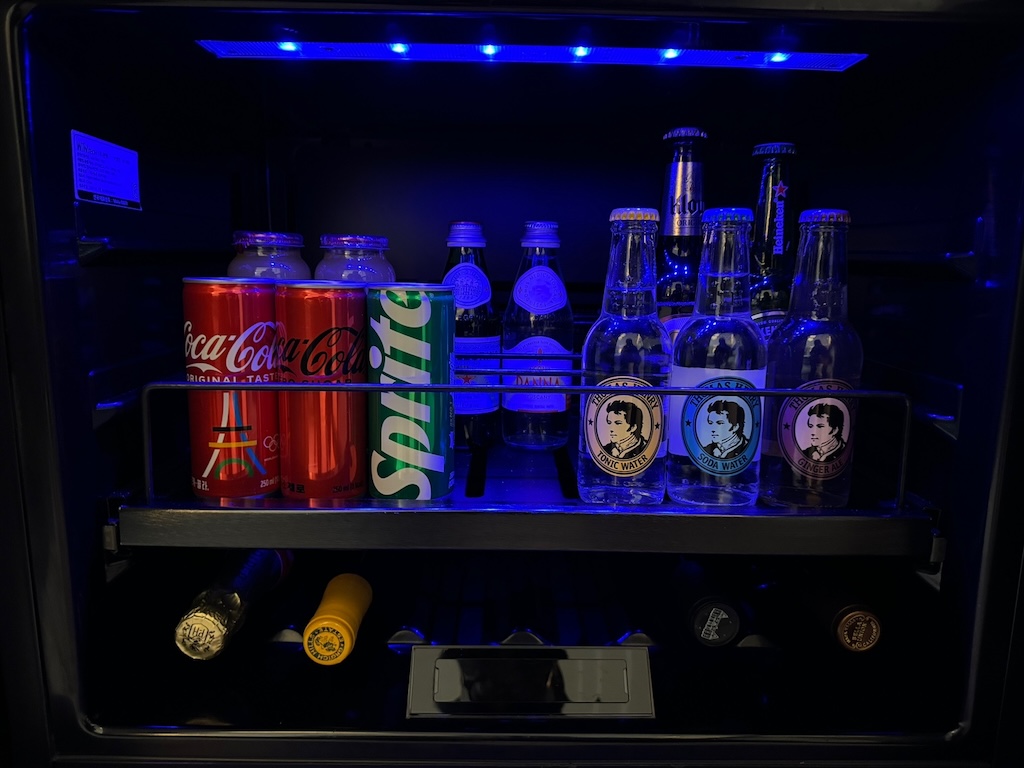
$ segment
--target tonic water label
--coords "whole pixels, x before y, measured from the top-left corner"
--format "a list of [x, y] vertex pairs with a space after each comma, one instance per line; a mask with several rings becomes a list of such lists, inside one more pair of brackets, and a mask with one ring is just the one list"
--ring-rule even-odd
[[[569, 351], [551, 337], [537, 336], [525, 339], [506, 352], [537, 355], [536, 359], [513, 359], [505, 362], [505, 366], [520, 369], [515, 375], [502, 375], [502, 383], [506, 385], [527, 386], [568, 386], [572, 383], [570, 375], [559, 375], [558, 371], [571, 371], [571, 359], [546, 358], [547, 355], [566, 355]], [[557, 393], [504, 393], [502, 403], [506, 410], [522, 412], [543, 413], [566, 412], [569, 396]]]
[[659, 454], [662, 447], [664, 431], [664, 414], [662, 395], [644, 393], [642, 389], [652, 387], [650, 383], [640, 378], [625, 376], [612, 376], [599, 382], [598, 386], [630, 387], [638, 390], [635, 394], [627, 392], [598, 393], [587, 395], [583, 410], [584, 422], [581, 426], [592, 461], [606, 473], [620, 477], [631, 477], [643, 473]]
[[767, 340], [778, 326], [782, 324], [787, 315], [787, 310], [768, 310], [761, 312], [752, 313], [751, 318], [760, 328], [765, 339]]
[[765, 369], [745, 371], [741, 375], [723, 375], [721, 370], [672, 366], [671, 386], [706, 389], [708, 394], [670, 396], [671, 423], [669, 435], [669, 454], [687, 457], [704, 471], [711, 475], [726, 476], [737, 474], [759, 459], [760, 453], [763, 398], [759, 396], [741, 395], [742, 390], [765, 388], [766, 374]]
[[[500, 350], [500, 336], [488, 337], [456, 337], [454, 341], [455, 352], [458, 357], [458, 369], [480, 369], [497, 368], [498, 358], [474, 358], [478, 354], [498, 354]], [[457, 390], [453, 393], [455, 413], [459, 415], [474, 415], [495, 412], [499, 406], [499, 394], [484, 392], [461, 392]], [[471, 385], [499, 385], [500, 375], [478, 375], [461, 373], [456, 369], [456, 383]]]
[[[850, 462], [852, 455], [853, 422], [855, 414], [855, 401], [836, 397], [798, 396], [784, 399], [779, 409], [776, 431], [781, 452], [785, 460], [797, 473], [810, 478], [827, 479], [839, 476]], [[852, 389], [846, 382], [834, 379], [819, 379], [802, 384], [798, 390], [819, 390], [838, 391]]]
[[531, 314], [538, 315], [550, 314], [564, 307], [568, 300], [566, 288], [556, 272], [548, 266], [536, 266], [523, 273], [515, 285], [513, 291], [513, 298], [515, 303]]
[[456, 307], [460, 309], [472, 309], [486, 304], [491, 300], [492, 294], [490, 283], [487, 276], [480, 267], [473, 263], [466, 262], [455, 265], [444, 277], [441, 283], [452, 288]]

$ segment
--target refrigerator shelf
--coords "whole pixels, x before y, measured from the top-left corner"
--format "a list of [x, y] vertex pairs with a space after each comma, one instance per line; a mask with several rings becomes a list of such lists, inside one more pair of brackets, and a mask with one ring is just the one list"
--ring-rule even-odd
[[329, 509], [289, 508], [287, 499], [248, 501], [245, 508], [204, 508], [196, 503], [155, 506], [127, 506], [119, 509], [118, 533], [120, 546], [325, 549], [450, 550], [544, 550], [716, 554], [907, 557], [929, 564], [940, 547], [931, 520], [924, 515], [846, 509], [839, 513], [795, 513], [743, 507], [728, 513], [686, 509], [665, 503], [647, 511], [589, 508], [579, 504], [546, 504], [527, 509], [524, 504], [459, 502], [413, 506], [392, 503]]

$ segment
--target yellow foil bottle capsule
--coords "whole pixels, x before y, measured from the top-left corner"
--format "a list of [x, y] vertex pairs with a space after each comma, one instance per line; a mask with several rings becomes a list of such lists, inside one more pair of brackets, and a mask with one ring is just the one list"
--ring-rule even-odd
[[372, 598], [372, 590], [368, 582], [356, 574], [347, 573], [336, 576], [328, 583], [317, 611], [306, 627], [303, 636], [303, 645], [307, 656], [315, 662], [324, 665], [333, 665], [342, 662], [353, 650], [359, 627]]

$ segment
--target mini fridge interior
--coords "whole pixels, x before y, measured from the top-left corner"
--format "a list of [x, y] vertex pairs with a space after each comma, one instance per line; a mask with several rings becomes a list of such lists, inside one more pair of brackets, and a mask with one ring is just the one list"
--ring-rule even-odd
[[[271, 764], [306, 765], [1016, 765], [1024, 758], [1009, 715], [1020, 708], [1019, 592], [1024, 537], [1012, 475], [1020, 457], [1020, 220], [1024, 157], [1024, 18], [1014, 2], [751, 2], [295, 3], [269, 2], [5, 3], [0, 284], [0, 444], [3, 448], [0, 761], [15, 765]], [[753, 145], [780, 140], [797, 145], [793, 206], [850, 210], [848, 311], [866, 350], [853, 493], [844, 509], [588, 507], [575, 494], [575, 435], [564, 452], [517, 451], [499, 443], [480, 455], [456, 452], [456, 487], [449, 500], [421, 505], [372, 500], [315, 509], [277, 497], [219, 507], [197, 499], [189, 485], [187, 408], [182, 355], [182, 277], [225, 275], [235, 230], [301, 233], [308, 265], [320, 261], [319, 236], [332, 232], [385, 234], [398, 281], [439, 283], [450, 220], [482, 222], [495, 307], [505, 308], [517, 269], [524, 221], [557, 220], [578, 345], [600, 310], [614, 207], [661, 207], [667, 131], [686, 124], [705, 129], [704, 204], [753, 208], [761, 176]], [[216, 659], [190, 660], [174, 646], [174, 627], [195, 596], [243, 552], [289, 550], [289, 575], [249, 609], [244, 624]], [[338, 666], [315, 665], [280, 631], [304, 628], [334, 574], [362, 574], [374, 590], [352, 654]], [[816, 633], [835, 593], [874, 605], [884, 621], [877, 649], [851, 654]], [[695, 641], [687, 626], [696, 597], [734, 590], [743, 596], [743, 640], [718, 649]], [[80, 177], [84, 154], [100, 154], [89, 179]], [[472, 657], [480, 686], [467, 694]]]

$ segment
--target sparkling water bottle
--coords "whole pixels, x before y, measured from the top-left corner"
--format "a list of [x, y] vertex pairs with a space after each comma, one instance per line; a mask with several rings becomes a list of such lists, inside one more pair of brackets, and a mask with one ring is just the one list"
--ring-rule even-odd
[[704, 389], [708, 394], [670, 396], [670, 423], [667, 489], [670, 497], [680, 503], [698, 505], [751, 505], [757, 500], [763, 397], [740, 394], [745, 389], [764, 389], [766, 381], [766, 345], [761, 331], [750, 317], [750, 276], [749, 239], [753, 216], [751, 209], [735, 208], [708, 209], [703, 216], [704, 244], [698, 279], [696, 311], [691, 322], [680, 331], [673, 350], [671, 386]]
[[801, 212], [798, 260], [787, 318], [775, 331], [768, 344], [768, 388], [835, 391], [837, 396], [801, 395], [769, 398], [766, 409], [765, 452], [761, 483], [761, 500], [774, 505], [806, 507], [839, 507], [847, 504], [850, 490], [856, 400], [838, 396], [844, 390], [859, 387], [863, 360], [861, 340], [847, 320], [847, 285], [846, 240], [850, 217], [846, 210], [822, 209]]
[[655, 504], [663, 501], [665, 492], [664, 397], [645, 390], [666, 385], [669, 371], [669, 335], [658, 318], [655, 297], [655, 248], [659, 217], [656, 208], [619, 208], [611, 211], [611, 246], [602, 312], [588, 332], [582, 350], [582, 384], [616, 387], [616, 391], [581, 396], [577, 479], [581, 499], [588, 503], [611, 504]]
[[[570, 354], [573, 347], [573, 315], [558, 261], [559, 240], [556, 221], [528, 221], [521, 242], [523, 255], [503, 320], [502, 353], [527, 354], [532, 358], [504, 358], [501, 367], [519, 369], [516, 374], [503, 376], [503, 384], [525, 386], [558, 386], [571, 384], [571, 360], [567, 357], [553, 358], [549, 356]], [[569, 430], [568, 407], [570, 396], [557, 393], [505, 393], [502, 397], [502, 431], [505, 444], [526, 449], [554, 449], [567, 444]]]
[[[456, 317], [454, 350], [456, 354], [456, 369], [498, 369], [501, 338], [501, 318], [492, 308], [492, 291], [484, 257], [485, 241], [480, 223], [454, 220], [450, 225], [447, 242], [448, 256], [442, 283], [453, 288]], [[487, 448], [497, 439], [500, 429], [498, 418], [499, 394], [487, 392], [461, 393], [456, 391], [454, 395], [456, 448]], [[477, 385], [498, 385], [501, 378], [496, 374], [466, 374], [456, 370], [456, 382]], [[475, 358], [476, 354], [493, 354], [495, 357]]]

